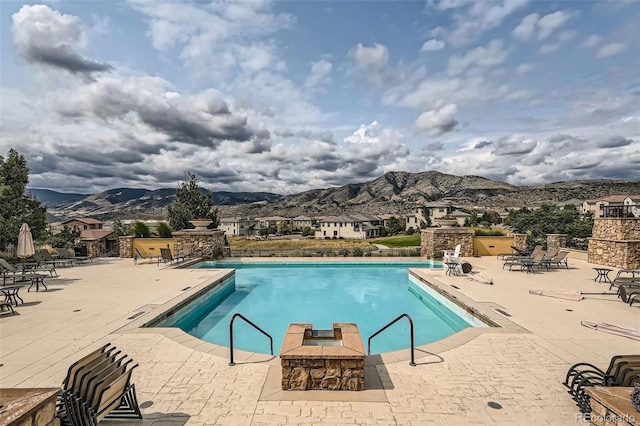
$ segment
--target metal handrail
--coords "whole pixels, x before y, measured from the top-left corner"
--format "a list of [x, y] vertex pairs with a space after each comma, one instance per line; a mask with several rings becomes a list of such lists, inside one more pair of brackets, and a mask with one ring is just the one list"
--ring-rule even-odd
[[257, 330], [266, 336], [270, 339], [270, 351], [273, 356], [273, 340], [271, 336], [266, 332], [243, 315], [239, 313], [235, 313], [232, 317], [230, 321], [229, 329], [230, 337], [230, 359], [229, 366], [234, 366], [235, 365], [233, 357], [233, 352], [234, 348], [233, 341], [233, 323], [236, 318], [239, 317], [252, 326]]
[[414, 341], [414, 327], [412, 317], [406, 313], [403, 313], [392, 321], [376, 332], [368, 338], [367, 349], [368, 355], [370, 355], [370, 347], [372, 338], [376, 336], [394, 324], [401, 319], [405, 317], [408, 319], [410, 326], [410, 333], [411, 355], [411, 360], [409, 364], [411, 366], [416, 366], [414, 352], [415, 348]]

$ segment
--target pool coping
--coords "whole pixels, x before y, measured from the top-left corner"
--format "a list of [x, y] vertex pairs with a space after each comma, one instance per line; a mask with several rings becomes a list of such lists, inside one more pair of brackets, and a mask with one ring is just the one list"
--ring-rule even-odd
[[[510, 320], [495, 310], [504, 307], [492, 302], [478, 302], [457, 291], [435, 277], [426, 273], [435, 269], [409, 267], [408, 274], [467, 311], [487, 320], [494, 325], [486, 327], [469, 327], [437, 341], [415, 347], [415, 356], [417, 365], [433, 363], [431, 361], [419, 362], [420, 358], [438, 357], [438, 354], [458, 347], [484, 334], [495, 333], [530, 333], [526, 329]], [[160, 305], [146, 305], [140, 308], [137, 318], [115, 332], [122, 333], [143, 333], [160, 334], [179, 344], [197, 351], [229, 359], [231, 348], [202, 340], [176, 327], [157, 327], [151, 325], [167, 318], [171, 314], [214, 287], [223, 283], [235, 274], [235, 269], [223, 268], [201, 268], [202, 273], [217, 271], [215, 276], [207, 275], [201, 277], [202, 282]], [[375, 366], [388, 363], [407, 362], [411, 359], [411, 352], [409, 348], [400, 350], [365, 356], [365, 366]], [[279, 366], [279, 355], [273, 355], [234, 349], [233, 355], [234, 361], [244, 363], [271, 363]], [[401, 263], [380, 261], [376, 262], [367, 259], [362, 262], [372, 263]], [[338, 263], [334, 258], [317, 262]], [[281, 262], [276, 258], [268, 258], [272, 262]], [[411, 263], [405, 259], [404, 263]], [[296, 258], [286, 258], [291, 260]]]

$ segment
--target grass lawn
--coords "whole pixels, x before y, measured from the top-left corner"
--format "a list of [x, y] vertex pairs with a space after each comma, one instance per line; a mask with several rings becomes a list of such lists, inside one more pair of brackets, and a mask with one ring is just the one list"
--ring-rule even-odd
[[233, 237], [229, 236], [228, 240], [232, 250], [284, 250], [307, 249], [352, 249], [357, 247], [363, 250], [376, 250], [375, 246], [372, 246], [370, 240], [345, 239], [341, 240], [308, 239], [302, 238], [293, 240], [287, 239], [254, 240], [243, 237]]
[[371, 241], [372, 243], [384, 245], [390, 248], [412, 247], [416, 246], [420, 246], [421, 242], [421, 237], [420, 233], [418, 233], [409, 236], [403, 235], [381, 238]]

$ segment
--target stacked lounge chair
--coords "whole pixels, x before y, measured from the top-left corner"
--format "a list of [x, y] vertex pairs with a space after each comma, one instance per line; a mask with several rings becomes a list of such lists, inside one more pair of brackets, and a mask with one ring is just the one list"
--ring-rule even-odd
[[57, 415], [63, 425], [80, 426], [92, 426], [96, 425], [105, 418], [142, 418], [135, 391], [135, 386], [131, 382], [132, 370], [139, 366], [114, 346], [108, 343], [72, 364], [63, 383], [57, 406]]
[[576, 402], [581, 412], [586, 413], [591, 413], [590, 398], [586, 392], [586, 388], [592, 386], [632, 386], [637, 383], [640, 383], [640, 355], [618, 355], [611, 358], [608, 368], [603, 370], [593, 364], [585, 363], [574, 364], [568, 371], [564, 382], [563, 383], [568, 389], [568, 391]]

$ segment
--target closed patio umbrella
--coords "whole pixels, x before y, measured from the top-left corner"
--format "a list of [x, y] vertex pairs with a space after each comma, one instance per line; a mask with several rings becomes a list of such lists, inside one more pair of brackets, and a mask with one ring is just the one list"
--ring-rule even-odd
[[17, 255], [19, 257], [25, 259], [33, 255], [35, 252], [32, 235], [29, 227], [27, 223], [23, 223], [20, 229], [18, 238]]

